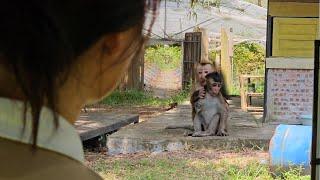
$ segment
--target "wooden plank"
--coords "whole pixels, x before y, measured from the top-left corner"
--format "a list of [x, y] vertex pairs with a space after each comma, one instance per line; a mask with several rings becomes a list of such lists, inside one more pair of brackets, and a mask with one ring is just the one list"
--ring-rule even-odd
[[244, 78], [264, 78], [264, 76], [260, 75], [240, 75]]
[[249, 92], [248, 91], [247, 96], [258, 97], [262, 97], [264, 93], [255, 93]]
[[274, 18], [273, 35], [272, 56], [279, 57], [313, 57], [313, 52], [314, 48], [313, 41], [316, 39], [318, 31], [318, 18]]
[[209, 50], [209, 41], [207, 29], [203, 28], [200, 28], [201, 36], [201, 54], [200, 52], [201, 56], [200, 61], [201, 63], [205, 63], [210, 62], [209, 59], [209, 54], [208, 56]]
[[310, 3], [292, 2], [269, 2], [268, 11], [268, 15], [280, 17], [319, 17], [319, 4], [317, 3]]
[[266, 58], [266, 68], [271, 69], [313, 69], [314, 67], [314, 62], [313, 58], [303, 58], [277, 57], [269, 57], [271, 58]]
[[81, 115], [79, 119], [75, 122], [75, 127], [79, 134], [82, 141], [83, 141], [102, 135], [112, 132], [132, 123], [138, 123], [139, 121], [139, 117], [138, 115], [130, 114], [123, 114], [109, 113], [97, 112], [94, 112], [90, 113], [86, 113]]
[[232, 69], [231, 60], [230, 47], [231, 45], [229, 37], [230, 33], [229, 29], [228, 32], [225, 28], [221, 28], [221, 71], [224, 77], [224, 82], [227, 92], [228, 95], [232, 94], [231, 93], [233, 84], [232, 83]]
[[267, 33], [266, 48], [266, 57], [268, 57], [272, 56], [272, 41], [273, 25], [273, 16], [272, 18], [269, 14], [267, 17]]
[[195, 76], [194, 69], [195, 63], [200, 62], [201, 54], [201, 32], [194, 32], [190, 33], [186, 33], [185, 35], [185, 39], [183, 43], [183, 75], [182, 84], [183, 89], [186, 89], [189, 85], [190, 83], [195, 81]]
[[249, 106], [248, 108], [247, 106], [247, 111], [263, 111], [264, 110], [263, 107], [259, 107]]

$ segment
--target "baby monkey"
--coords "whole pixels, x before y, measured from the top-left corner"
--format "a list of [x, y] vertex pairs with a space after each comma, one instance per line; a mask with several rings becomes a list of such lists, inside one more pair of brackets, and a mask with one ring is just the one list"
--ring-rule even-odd
[[[195, 137], [211, 136], [215, 135], [222, 136], [228, 136], [227, 127], [228, 109], [225, 104], [226, 104], [225, 100], [221, 94], [220, 90], [222, 85], [222, 79], [219, 73], [213, 72], [206, 75], [206, 82], [205, 89], [206, 93], [203, 99], [199, 98], [195, 98], [194, 101], [195, 115], [193, 123], [194, 127], [194, 133], [191, 135]], [[196, 91], [193, 95], [194, 97], [198, 97], [199, 91]]]

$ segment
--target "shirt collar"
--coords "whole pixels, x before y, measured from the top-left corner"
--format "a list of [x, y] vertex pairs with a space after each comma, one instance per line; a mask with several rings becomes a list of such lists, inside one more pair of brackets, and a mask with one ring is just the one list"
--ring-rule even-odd
[[[62, 117], [58, 116], [59, 127], [56, 130], [54, 123], [54, 118], [52, 112], [49, 108], [43, 107], [41, 111], [40, 116], [39, 126], [37, 140], [37, 146], [46, 149], [59, 153], [84, 163], [84, 157], [82, 145], [81, 141], [78, 134], [73, 126]], [[0, 98], [0, 137], [28, 144], [31, 144], [31, 134], [32, 130], [31, 125], [31, 115], [30, 111], [27, 111], [25, 128], [23, 131], [23, 125], [24, 103], [20, 101], [3, 98]]]

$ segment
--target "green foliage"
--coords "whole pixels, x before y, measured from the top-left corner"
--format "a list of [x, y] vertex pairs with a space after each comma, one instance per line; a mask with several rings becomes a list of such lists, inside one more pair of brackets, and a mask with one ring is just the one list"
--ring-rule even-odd
[[230, 95], [234, 95], [239, 96], [240, 94], [240, 89], [238, 87], [234, 86], [232, 86], [231, 93]]
[[213, 50], [211, 50], [210, 52], [209, 50], [208, 57], [209, 55], [209, 59], [214, 65], [215, 59], [216, 61], [217, 52]]
[[[239, 93], [239, 76], [242, 74], [263, 75], [264, 75], [265, 57], [265, 49], [261, 45], [254, 43], [243, 42], [235, 46], [234, 50], [233, 65], [233, 78], [234, 76], [233, 82], [232, 95], [238, 95]], [[263, 93], [264, 89], [264, 81], [260, 79], [261, 80], [254, 80], [255, 86], [255, 92]]]
[[150, 63], [154, 63], [162, 70], [170, 70], [175, 69], [181, 66], [181, 62], [182, 56], [181, 48], [176, 46], [157, 46], [155, 47], [150, 47], [146, 49], [145, 54], [145, 62]]
[[280, 174], [276, 175], [276, 180], [283, 180], [281, 179], [290, 180], [309, 180], [310, 178], [310, 176], [306, 175], [302, 175], [303, 169], [301, 166], [295, 167], [297, 166], [290, 166], [288, 170], [282, 170]]
[[237, 45], [236, 44], [234, 51], [234, 57], [233, 61], [234, 65], [234, 72], [236, 75], [245, 74], [263, 74], [264, 70], [265, 51], [263, 47], [261, 45], [254, 43], [241, 43]]
[[189, 93], [186, 91], [181, 91], [178, 93], [168, 98], [161, 99], [159, 98], [154, 97], [149, 93], [141, 91], [135, 90], [120, 91], [116, 90], [116, 91], [112, 92], [109, 96], [102, 100], [101, 103], [112, 106], [120, 106], [133, 105], [137, 105], [160, 106], [164, 106], [175, 102], [180, 103], [188, 99]]

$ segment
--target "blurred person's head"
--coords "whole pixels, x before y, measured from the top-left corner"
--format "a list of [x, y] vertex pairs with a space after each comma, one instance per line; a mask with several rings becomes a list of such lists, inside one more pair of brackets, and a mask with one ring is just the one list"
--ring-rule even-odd
[[[33, 134], [33, 142], [36, 143], [37, 132], [41, 107], [46, 106], [52, 109], [55, 117], [59, 114], [71, 122], [75, 121], [83, 105], [98, 101], [113, 90], [121, 76], [127, 69], [132, 60], [136, 58], [143, 46], [144, 38], [142, 32], [146, 12], [150, 10], [154, 12], [158, 4], [157, 0], [126, 0], [118, 1], [96, 0], [32, 0], [28, 1], [4, 0], [0, 4], [0, 96], [24, 101], [26, 106], [31, 107]], [[57, 117], [54, 122], [57, 123]]]

